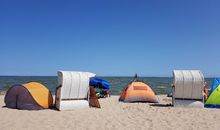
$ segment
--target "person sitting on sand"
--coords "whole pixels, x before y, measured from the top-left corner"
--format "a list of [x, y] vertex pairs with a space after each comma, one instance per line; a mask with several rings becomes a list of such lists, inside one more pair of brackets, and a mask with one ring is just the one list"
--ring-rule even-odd
[[208, 98], [208, 95], [209, 91], [208, 87], [207, 82], [205, 82], [203, 94], [205, 102]]

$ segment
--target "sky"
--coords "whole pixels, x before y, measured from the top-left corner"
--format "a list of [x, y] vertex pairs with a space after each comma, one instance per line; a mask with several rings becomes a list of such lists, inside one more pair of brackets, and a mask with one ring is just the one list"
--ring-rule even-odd
[[95, 73], [100, 76], [132, 76], [136, 73], [141, 76], [172, 76], [172, 70], [177, 69], [198, 69], [202, 71], [205, 76], [212, 77], [220, 76], [220, 60], [219, 56], [220, 40], [220, 1], [214, 0], [63, 0], [57, 1], [53, 0], [49, 1], [45, 0], [18, 0], [0, 0], [0, 75], [44, 76], [55, 75], [58, 70], [81, 71], [87, 71]]

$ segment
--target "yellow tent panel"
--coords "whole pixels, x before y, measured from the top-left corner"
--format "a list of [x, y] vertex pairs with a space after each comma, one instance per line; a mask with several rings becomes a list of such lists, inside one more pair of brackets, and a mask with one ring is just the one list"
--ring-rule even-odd
[[34, 99], [38, 104], [44, 108], [49, 108], [53, 103], [53, 98], [49, 90], [43, 85], [37, 82], [30, 82], [22, 85], [31, 93], [31, 94]]

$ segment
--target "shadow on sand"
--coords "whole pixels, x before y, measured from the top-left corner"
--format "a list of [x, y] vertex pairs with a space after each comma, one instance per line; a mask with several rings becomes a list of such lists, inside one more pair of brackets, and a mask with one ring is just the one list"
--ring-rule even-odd
[[172, 107], [174, 105], [170, 104], [150, 104], [150, 106], [157, 107]]

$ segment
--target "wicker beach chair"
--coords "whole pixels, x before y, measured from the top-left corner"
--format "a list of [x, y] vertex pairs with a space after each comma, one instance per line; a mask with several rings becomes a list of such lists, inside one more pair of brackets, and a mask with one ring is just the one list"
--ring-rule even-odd
[[95, 77], [95, 74], [87, 72], [80, 72], [62, 71], [58, 71], [58, 86], [56, 90], [56, 95], [55, 104], [57, 109], [60, 110], [69, 110], [81, 108], [89, 107], [89, 81], [91, 77]]
[[174, 70], [173, 73], [173, 98], [172, 102], [174, 107], [202, 107], [203, 109], [204, 105], [203, 91], [204, 89], [204, 77], [200, 70]]

